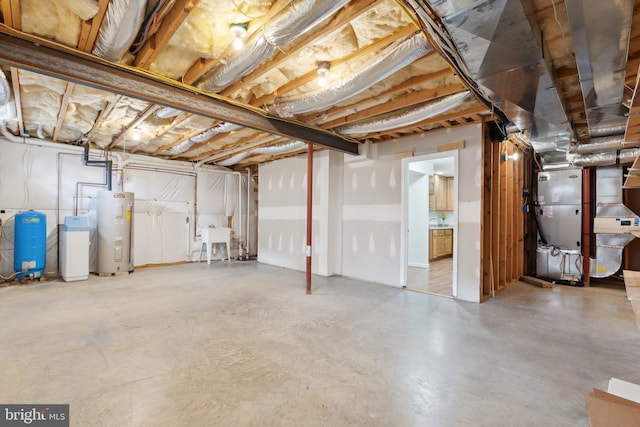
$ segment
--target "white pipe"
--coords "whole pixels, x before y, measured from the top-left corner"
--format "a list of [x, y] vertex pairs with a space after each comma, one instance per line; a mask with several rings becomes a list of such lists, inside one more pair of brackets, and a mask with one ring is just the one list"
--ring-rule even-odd
[[[241, 172], [235, 171], [232, 173], [238, 177], [238, 191], [237, 210], [236, 210], [238, 217], [238, 257], [240, 260], [240, 244], [242, 240], [242, 205], [241, 207], [242, 199], [242, 177]], [[230, 247], [229, 250], [230, 252]]]
[[0, 134], [9, 141], [15, 143], [26, 143], [26, 136], [23, 136], [19, 137], [14, 135], [8, 130], [6, 126], [6, 122], [2, 121], [1, 123], [0, 121]]
[[38, 124], [36, 135], [37, 133], [38, 138], [43, 140], [45, 139], [43, 127], [44, 125], [41, 123]]

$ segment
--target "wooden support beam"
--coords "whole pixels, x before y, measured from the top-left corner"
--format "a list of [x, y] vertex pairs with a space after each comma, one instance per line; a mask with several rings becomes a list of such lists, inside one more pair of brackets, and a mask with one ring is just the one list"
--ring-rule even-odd
[[92, 52], [96, 39], [107, 9], [110, 0], [98, 0], [98, 11], [94, 17], [90, 20], [82, 22], [80, 36], [78, 44], [78, 49], [84, 52]]
[[21, 31], [21, 19], [20, 0], [2, 0], [2, 9], [4, 21], [4, 24], [17, 30]]
[[503, 143], [506, 156], [506, 160], [502, 162], [505, 169], [505, 205], [503, 210], [505, 223], [506, 250], [505, 255], [505, 272], [506, 284], [509, 284], [514, 278], [513, 270], [514, 248], [514, 232], [513, 193], [513, 182], [514, 178], [513, 163], [511, 159], [513, 145], [508, 142]]
[[135, 59], [134, 65], [141, 68], [148, 69], [159, 53], [166, 45], [187, 17], [198, 4], [200, 0], [177, 0], [172, 8], [164, 18], [161, 26], [156, 33], [151, 35], [138, 53]]
[[19, 81], [19, 73], [17, 68], [11, 66], [11, 72], [12, 88], [14, 96], [15, 105], [16, 111], [16, 118], [18, 122], [19, 131], [19, 135], [23, 136], [25, 131], [24, 126], [22, 111], [21, 98], [21, 89]]
[[517, 179], [515, 199], [516, 202], [514, 208], [516, 211], [516, 219], [517, 223], [516, 226], [517, 246], [515, 252], [517, 256], [516, 276], [518, 277], [524, 275], [524, 213], [522, 209], [522, 194], [524, 186], [524, 164], [525, 158], [520, 152], [517, 148], [516, 151], [519, 155], [519, 160], [514, 160], [517, 167]]
[[500, 257], [500, 222], [499, 220], [500, 206], [500, 144], [491, 142], [492, 151], [491, 192], [492, 215], [491, 240], [492, 279], [493, 291], [494, 295], [502, 289], [500, 285], [500, 265], [499, 261]]
[[499, 181], [500, 185], [499, 192], [499, 209], [498, 214], [499, 234], [499, 238], [497, 241], [499, 248], [499, 276], [498, 283], [499, 289], [503, 289], [507, 283], [507, 253], [508, 249], [507, 238], [508, 223], [507, 218], [507, 171], [506, 165], [502, 158], [505, 153], [505, 143], [499, 144], [500, 150], [500, 157], [498, 158], [499, 166]]
[[358, 141], [352, 138], [340, 135], [309, 125], [271, 115], [260, 109], [242, 105], [215, 94], [207, 93], [171, 80], [165, 79], [147, 72], [100, 59], [43, 39], [14, 31], [4, 26], [0, 26], [0, 63], [20, 68], [107, 91], [133, 97], [150, 103], [177, 108], [183, 111], [218, 120], [225, 121], [261, 131], [283, 136], [288, 138], [310, 142], [329, 148], [354, 154], [358, 153]]
[[53, 132], [52, 139], [54, 142], [58, 140], [59, 133], [63, 125], [64, 120], [69, 104], [72, 95], [75, 87], [75, 83], [67, 83], [67, 87], [63, 96], [58, 114], [57, 121]]
[[550, 282], [533, 277], [529, 276], [522, 276], [518, 279], [521, 281], [538, 287], [545, 288], [553, 288], [553, 284]]

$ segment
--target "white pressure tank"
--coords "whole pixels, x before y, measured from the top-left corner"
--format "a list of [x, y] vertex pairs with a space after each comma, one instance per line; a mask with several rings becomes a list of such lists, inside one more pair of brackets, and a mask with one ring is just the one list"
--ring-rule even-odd
[[130, 192], [121, 192], [106, 191], [98, 193], [97, 214], [98, 252], [98, 274], [113, 274], [133, 271], [133, 218], [134, 194]]

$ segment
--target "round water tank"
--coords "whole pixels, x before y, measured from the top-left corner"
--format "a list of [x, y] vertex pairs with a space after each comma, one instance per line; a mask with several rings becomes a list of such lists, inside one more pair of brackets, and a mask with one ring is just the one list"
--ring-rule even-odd
[[46, 215], [40, 212], [30, 211], [20, 213], [15, 216], [15, 233], [14, 268], [16, 272], [21, 272], [16, 276], [20, 278], [27, 276], [36, 278], [44, 276], [44, 271], [46, 259]]

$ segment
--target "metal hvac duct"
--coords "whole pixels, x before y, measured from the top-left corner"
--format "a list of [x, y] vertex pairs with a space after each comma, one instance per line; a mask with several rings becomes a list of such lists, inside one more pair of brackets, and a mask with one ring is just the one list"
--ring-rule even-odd
[[602, 1], [598, 0], [566, 0], [565, 4], [575, 50], [576, 59], [584, 101], [589, 132], [591, 136], [603, 136], [624, 133], [626, 125], [628, 108], [622, 105], [626, 67], [634, 4], [633, 0]]
[[270, 146], [257, 148], [250, 151], [243, 152], [221, 161], [215, 162], [216, 165], [223, 166], [231, 166], [236, 164], [243, 160], [250, 155], [255, 154], [282, 154], [299, 150], [306, 146], [307, 143], [300, 141], [293, 141], [293, 142], [278, 144]]
[[[567, 117], [537, 38], [539, 33], [535, 19], [535, 11], [528, 0], [430, 0], [431, 5], [443, 16], [443, 21], [465, 63], [471, 77], [501, 111], [521, 130], [528, 136], [536, 150], [556, 150], [572, 139], [573, 131]], [[542, 142], [536, 147], [535, 141]]]
[[220, 133], [226, 133], [240, 129], [242, 126], [227, 122], [223, 122], [205, 131], [186, 140], [175, 146], [165, 150], [165, 153], [172, 154], [178, 154], [187, 150], [196, 143], [200, 143], [208, 140]]
[[319, 24], [330, 17], [346, 4], [349, 0], [326, 1], [304, 0], [293, 0], [289, 5], [264, 24], [263, 28], [252, 35], [241, 51], [232, 53], [230, 57], [226, 58], [226, 63], [210, 71], [196, 81], [197, 86], [208, 91], [216, 92], [223, 89], [239, 78], [248, 74], [262, 62], [271, 56], [279, 46], [285, 46], [303, 34], [313, 29]]
[[469, 92], [465, 91], [444, 97], [434, 101], [430, 101], [398, 111], [394, 112], [369, 120], [353, 124], [340, 127], [334, 130], [338, 133], [350, 135], [384, 131], [400, 127], [414, 124], [426, 119], [443, 113], [464, 103], [474, 98]]
[[9, 83], [6, 76], [3, 71], [0, 70], [0, 106], [3, 106], [9, 102], [11, 93]]
[[287, 117], [292, 115], [325, 109], [362, 92], [401, 69], [430, 52], [432, 48], [420, 32], [406, 40], [393, 43], [376, 56], [374, 62], [365, 67], [357, 73], [328, 88], [319, 90], [313, 93], [300, 96], [279, 98], [268, 109], [281, 116]]
[[[622, 218], [637, 217], [637, 215], [622, 204], [622, 167], [609, 167], [607, 168], [598, 168], [596, 172], [596, 217], [611, 217]], [[597, 233], [596, 238], [596, 259], [591, 262], [591, 277], [601, 278], [610, 276], [620, 269], [622, 262], [622, 253], [624, 246], [636, 238], [631, 234], [619, 234]]]
[[632, 163], [640, 153], [640, 148], [631, 148], [627, 149], [587, 154], [567, 154], [567, 159], [572, 166], [577, 167], [584, 167], [605, 166]]
[[116, 62], [120, 60], [130, 47], [143, 22], [146, 9], [147, 0], [112, 0], [109, 5], [98, 35], [95, 46], [92, 52], [93, 54], [111, 61]]

